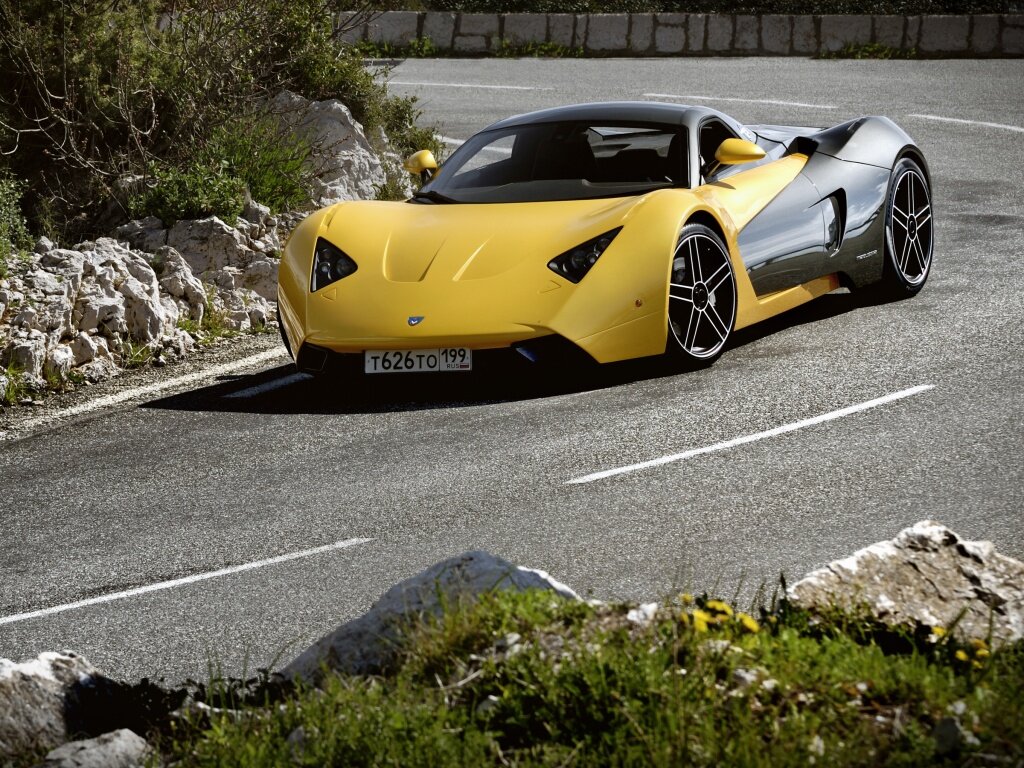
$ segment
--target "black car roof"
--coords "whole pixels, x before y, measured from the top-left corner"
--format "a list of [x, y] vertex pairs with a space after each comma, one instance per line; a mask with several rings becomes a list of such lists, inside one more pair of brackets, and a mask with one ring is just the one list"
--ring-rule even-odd
[[649, 101], [613, 101], [568, 105], [531, 112], [506, 118], [487, 127], [486, 131], [530, 124], [569, 121], [631, 121], [657, 123], [671, 125], [694, 124], [705, 116], [716, 116], [737, 130], [744, 127], [728, 115], [707, 107]]
[[556, 107], [509, 117], [491, 125], [488, 129], [503, 128], [530, 124], [579, 120], [583, 121], [600, 120], [622, 120], [674, 124], [681, 124], [691, 107], [684, 105], [642, 101], [634, 102], [620, 101], [579, 104]]

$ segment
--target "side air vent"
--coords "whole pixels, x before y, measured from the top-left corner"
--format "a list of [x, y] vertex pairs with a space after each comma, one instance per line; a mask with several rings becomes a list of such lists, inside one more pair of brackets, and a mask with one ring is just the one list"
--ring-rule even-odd
[[813, 155], [817, 150], [818, 146], [818, 142], [812, 138], [804, 136], [798, 136], [792, 140], [787, 151], [786, 155], [797, 154], [803, 154], [809, 156]]

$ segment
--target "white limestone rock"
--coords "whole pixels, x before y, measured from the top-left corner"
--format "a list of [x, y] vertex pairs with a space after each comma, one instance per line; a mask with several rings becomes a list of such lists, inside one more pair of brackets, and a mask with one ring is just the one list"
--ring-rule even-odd
[[52, 376], [62, 381], [67, 378], [75, 362], [75, 356], [70, 346], [63, 344], [58, 344], [50, 349], [46, 357], [43, 370], [44, 374], [48, 377]]
[[579, 600], [579, 596], [571, 589], [550, 578], [545, 572], [523, 568], [483, 551], [472, 551], [443, 561], [389, 589], [364, 615], [342, 625], [302, 653], [281, 671], [285, 679], [298, 679], [314, 685], [319, 683], [325, 669], [351, 674], [375, 674], [386, 670], [393, 664], [400, 649], [402, 628], [412, 620], [425, 615], [439, 615], [444, 607], [473, 601], [481, 594], [496, 590], [544, 589], [566, 599]]
[[242, 272], [239, 268], [229, 266], [220, 269], [204, 272], [201, 277], [203, 282], [213, 285], [225, 292], [232, 292], [241, 284]]
[[232, 228], [219, 218], [214, 216], [199, 220], [179, 221], [168, 232], [167, 245], [179, 251], [195, 273], [220, 270], [228, 266], [243, 267], [253, 260], [255, 252], [248, 246], [246, 237], [236, 229]]
[[106, 351], [105, 340], [101, 337], [93, 337], [84, 332], [79, 332], [69, 345], [74, 358], [74, 367], [83, 365], [91, 361], [100, 355], [101, 348], [99, 342], [104, 342], [102, 349]]
[[11, 325], [28, 330], [37, 329], [38, 325], [38, 311], [32, 306], [23, 306], [14, 316], [11, 321]]
[[941, 524], [931, 521], [922, 521], [902, 531], [892, 540], [877, 543], [809, 574], [788, 588], [788, 597], [795, 605], [813, 612], [835, 607], [850, 611], [866, 610], [878, 620], [891, 626], [949, 628], [962, 641], [973, 639], [990, 640], [996, 646], [1024, 639], [1024, 563], [996, 552], [992, 542], [968, 542]]
[[46, 358], [46, 340], [44, 335], [37, 331], [33, 331], [24, 338], [17, 338], [9, 345], [4, 355], [6, 364], [12, 365], [22, 371], [27, 376], [40, 377]]
[[202, 321], [207, 300], [206, 291], [202, 283], [193, 273], [188, 263], [178, 251], [170, 247], [166, 246], [156, 252], [155, 257], [160, 265], [160, 286], [170, 296], [184, 303], [190, 319], [198, 323]]
[[62, 282], [58, 280], [57, 276], [43, 269], [35, 269], [27, 275], [26, 282], [30, 289], [38, 294], [47, 295], [66, 295], [66, 289]]
[[257, 239], [265, 233], [268, 227], [268, 223], [272, 218], [270, 208], [250, 199], [244, 206], [241, 217], [252, 224], [255, 228], [257, 233], [254, 239]]
[[146, 343], [156, 340], [161, 334], [164, 323], [164, 315], [158, 291], [155, 298], [146, 287], [134, 277], [127, 277], [119, 287], [119, 291], [125, 298], [125, 316], [128, 334], [137, 341]]
[[111, 339], [126, 334], [128, 329], [125, 317], [124, 295], [119, 295], [108, 297], [103, 295], [89, 294], [79, 297], [79, 301], [75, 308], [75, 325], [80, 331], [91, 332], [99, 332]]
[[131, 730], [124, 728], [107, 733], [95, 738], [69, 742], [49, 752], [41, 768], [143, 768], [152, 750], [147, 742]]
[[[84, 365], [79, 369], [88, 382], [95, 383], [120, 375], [121, 369], [115, 364], [108, 351], [106, 355], [99, 357]], [[97, 338], [98, 341], [105, 341], [101, 338]]]
[[282, 91], [272, 102], [272, 110], [289, 130], [307, 137], [313, 146], [313, 152], [309, 161], [316, 176], [312, 198], [318, 206], [326, 206], [340, 201], [374, 199], [376, 188], [385, 183], [386, 177], [379, 157], [367, 138], [362, 127], [343, 103], [337, 100], [310, 101], [290, 91]]
[[44, 236], [40, 236], [36, 241], [33, 248], [33, 252], [37, 254], [45, 254], [52, 250], [57, 246], [48, 238]]
[[0, 764], [36, 749], [52, 749], [67, 739], [66, 714], [66, 698], [69, 691], [76, 685], [87, 681], [100, 673], [81, 656], [49, 652], [22, 663], [16, 663], [7, 659], [0, 659]]
[[263, 258], [254, 261], [246, 267], [241, 280], [242, 286], [251, 290], [270, 301], [277, 301], [278, 262]]
[[149, 253], [154, 253], [167, 244], [168, 232], [160, 218], [150, 216], [139, 220], [134, 220], [118, 228], [115, 233], [118, 240], [127, 241], [134, 249]]

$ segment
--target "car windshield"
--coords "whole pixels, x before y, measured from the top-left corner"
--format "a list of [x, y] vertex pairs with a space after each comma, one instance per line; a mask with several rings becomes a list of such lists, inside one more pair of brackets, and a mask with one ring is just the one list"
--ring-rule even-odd
[[685, 134], [679, 126], [613, 123], [560, 122], [525, 125], [483, 132], [474, 136], [455, 152], [443, 166], [436, 177], [417, 194], [416, 201], [440, 203], [500, 203], [554, 201], [628, 196], [685, 184]]

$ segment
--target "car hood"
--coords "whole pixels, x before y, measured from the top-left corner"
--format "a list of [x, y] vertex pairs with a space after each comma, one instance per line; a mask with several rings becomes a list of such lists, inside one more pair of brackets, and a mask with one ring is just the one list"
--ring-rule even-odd
[[361, 270], [371, 270], [390, 282], [467, 281], [491, 278], [514, 270], [527, 262], [542, 265], [554, 257], [602, 233], [626, 224], [652, 195], [638, 197], [555, 202], [500, 204], [426, 204], [371, 202], [342, 203], [337, 206], [326, 223], [325, 236], [355, 260]]

